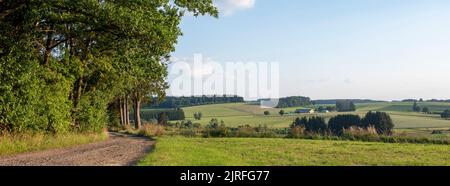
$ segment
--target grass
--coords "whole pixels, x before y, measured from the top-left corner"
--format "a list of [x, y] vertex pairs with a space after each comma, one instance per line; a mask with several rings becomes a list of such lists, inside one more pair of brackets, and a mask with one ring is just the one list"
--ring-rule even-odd
[[144, 159], [140, 161], [139, 165], [146, 166], [256, 166], [338, 166], [361, 165], [412, 165], [416, 166], [435, 165], [450, 165], [450, 145], [414, 144], [395, 144], [341, 141], [306, 140], [288, 139], [223, 138], [195, 138], [173, 137], [161, 137], [158, 141], [155, 151], [151, 153]]
[[20, 153], [36, 151], [51, 149], [56, 148], [68, 147], [82, 144], [86, 144], [99, 141], [106, 140], [108, 135], [105, 133], [96, 134], [98, 133], [67, 133], [69, 134], [56, 135], [34, 134], [24, 134], [12, 135], [6, 134], [0, 137], [0, 156], [17, 154]]
[[[226, 104], [208, 105], [182, 108], [184, 109], [187, 120], [191, 120], [205, 125], [213, 118], [217, 118], [224, 121], [227, 126], [234, 127], [242, 125], [258, 126], [259, 125], [266, 125], [273, 128], [284, 128], [289, 126], [296, 117], [303, 116], [311, 116], [316, 115], [321, 116], [327, 119], [342, 113], [335, 112], [331, 113], [305, 114], [298, 114], [282, 116], [278, 115], [279, 109], [267, 109], [261, 108], [257, 105], [254, 105], [242, 103], [232, 103], [230, 104]], [[388, 112], [396, 125], [395, 129], [428, 128], [450, 128], [450, 120], [441, 119], [439, 115], [433, 115], [411, 112], [412, 103], [407, 103], [399, 102], [393, 103], [386, 102], [382, 103], [357, 104], [358, 109], [357, 112], [351, 112], [345, 114], [357, 114], [362, 116], [369, 111], [381, 111]], [[450, 103], [431, 103], [425, 102], [423, 103], [419, 103], [419, 106], [428, 106], [432, 112], [438, 112], [448, 108], [450, 108]], [[202, 112], [203, 116], [202, 120], [196, 121], [193, 117], [194, 112]], [[282, 109], [288, 112], [294, 112], [298, 107], [294, 108], [288, 108]], [[265, 110], [270, 111], [271, 115], [267, 116], [263, 114]]]

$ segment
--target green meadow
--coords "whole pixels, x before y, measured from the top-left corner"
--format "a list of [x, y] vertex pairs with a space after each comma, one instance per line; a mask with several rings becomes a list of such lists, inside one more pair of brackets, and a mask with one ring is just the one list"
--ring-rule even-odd
[[[266, 125], [273, 128], [284, 128], [289, 126], [296, 117], [307, 116], [321, 116], [327, 119], [339, 114], [357, 114], [362, 116], [369, 111], [382, 111], [390, 114], [395, 124], [396, 129], [434, 128], [450, 128], [450, 120], [441, 119], [438, 114], [430, 114], [416, 113], [411, 111], [412, 103], [394, 102], [384, 102], [378, 103], [357, 104], [357, 111], [355, 112], [340, 113], [336, 112], [328, 113], [304, 114], [291, 114], [280, 116], [278, 113], [281, 109], [265, 108], [261, 108], [257, 105], [242, 103], [207, 105], [182, 108], [184, 109], [187, 120], [191, 120], [198, 123], [207, 124], [213, 117], [224, 121], [227, 126], [232, 126], [249, 125], [251, 126]], [[427, 107], [433, 112], [440, 112], [446, 109], [450, 109], [450, 103], [439, 103], [423, 102], [418, 105], [422, 107]], [[201, 120], [195, 120], [193, 116], [195, 112], [202, 112], [203, 116]], [[298, 107], [293, 108], [287, 108], [283, 109], [287, 112], [294, 112]], [[263, 112], [268, 110], [271, 114], [267, 116]]]
[[[228, 166], [321, 166], [353, 166], [368, 165], [373, 166], [411, 165], [415, 166], [442, 165], [450, 166], [450, 145], [365, 142], [352, 141], [310, 140], [275, 138], [189, 138], [173, 136], [165, 136], [157, 139], [157, 144], [154, 151], [141, 161], [138, 165], [149, 166], [215, 166], [219, 165]], [[292, 113], [281, 117], [278, 113], [281, 109], [261, 108], [257, 105], [243, 103], [206, 105], [183, 108], [187, 119], [205, 126], [213, 117], [224, 121], [226, 125], [232, 127], [244, 125], [266, 125], [272, 128], [287, 128], [296, 117], [309, 116], [321, 116], [327, 119], [339, 114], [356, 114], [363, 116], [369, 111], [381, 111], [389, 113], [395, 124], [395, 131], [397, 135], [404, 135], [429, 138], [430, 139], [448, 139], [450, 135], [450, 120], [446, 120], [435, 114], [416, 113], [411, 111], [413, 103], [393, 102], [357, 104], [357, 112], [340, 113], [336, 112], [309, 114], [292, 114], [297, 108], [286, 108], [282, 110]], [[434, 103], [422, 102], [419, 106], [428, 108], [433, 112], [439, 112], [450, 108], [450, 103]], [[195, 120], [193, 116], [195, 112], [202, 112], [203, 116], [201, 120]], [[433, 130], [442, 131], [437, 134], [432, 134]], [[269, 111], [271, 115], [264, 115], [264, 111]]]
[[138, 164], [140, 165], [161, 166], [262, 166], [269, 166], [273, 165], [282, 166], [349, 166], [372, 165], [376, 166], [389, 165], [415, 165], [419, 166], [432, 165], [450, 165], [450, 145], [416, 144], [395, 144], [341, 141], [303, 140], [292, 139], [242, 138], [195, 138], [173, 137], [163, 137], [158, 139], [157, 148]]

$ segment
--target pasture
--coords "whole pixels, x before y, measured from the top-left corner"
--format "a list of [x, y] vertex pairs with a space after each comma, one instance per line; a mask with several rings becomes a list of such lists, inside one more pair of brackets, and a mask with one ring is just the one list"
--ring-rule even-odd
[[163, 166], [270, 166], [274, 165], [281, 166], [330, 166], [373, 165], [379, 166], [386, 165], [415, 165], [419, 166], [426, 165], [450, 165], [450, 145], [414, 144], [395, 144], [379, 143], [336, 141], [308, 140], [287, 139], [223, 138], [195, 138], [173, 137], [163, 137], [158, 139], [158, 143], [154, 152], [149, 154], [146, 158], [141, 161], [138, 165]]
[[[296, 117], [307, 116], [321, 116], [327, 119], [339, 114], [357, 114], [362, 116], [369, 111], [382, 111], [390, 114], [395, 124], [396, 129], [436, 128], [450, 128], [450, 120], [446, 120], [435, 114], [429, 114], [417, 113], [410, 111], [412, 107], [412, 103], [394, 102], [384, 102], [382, 103], [377, 103], [357, 104], [357, 111], [355, 112], [340, 113], [336, 112], [328, 113], [304, 114], [290, 114], [281, 116], [277, 113], [282, 109], [265, 108], [261, 108], [257, 105], [242, 103], [207, 105], [182, 108], [185, 112], [186, 120], [190, 120], [205, 125], [213, 118], [217, 118], [224, 121], [227, 126], [234, 126], [249, 125], [251, 126], [266, 125], [273, 128], [283, 128], [288, 127]], [[425, 102], [418, 105], [422, 107], [429, 107], [432, 112], [439, 112], [450, 108], [450, 103], [433, 103]], [[201, 120], [195, 120], [193, 116], [194, 112], [202, 112], [203, 116]], [[283, 108], [287, 112], [294, 112], [298, 107], [293, 108]], [[268, 116], [264, 116], [264, 111], [268, 111], [272, 114]]]

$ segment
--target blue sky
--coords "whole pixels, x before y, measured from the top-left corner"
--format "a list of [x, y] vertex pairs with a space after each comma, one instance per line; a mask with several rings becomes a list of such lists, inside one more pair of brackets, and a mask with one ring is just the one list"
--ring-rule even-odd
[[450, 1], [446, 0], [245, 0], [215, 0], [222, 12], [220, 18], [185, 16], [181, 26], [184, 34], [179, 40], [176, 50], [172, 56], [180, 58], [192, 57], [195, 53], [199, 53], [218, 62], [240, 61], [269, 62], [280, 62], [280, 96], [304, 95], [316, 99], [339, 98], [363, 98], [387, 100], [394, 100], [408, 98], [429, 98], [450, 99]]

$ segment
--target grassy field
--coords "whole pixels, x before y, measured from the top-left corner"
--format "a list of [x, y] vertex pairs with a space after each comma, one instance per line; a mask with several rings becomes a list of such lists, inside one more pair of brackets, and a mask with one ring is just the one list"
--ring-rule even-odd
[[151, 153], [139, 163], [139, 165], [162, 166], [217, 166], [221, 165], [226, 166], [269, 166], [274, 165], [285, 166], [304, 165], [308, 166], [371, 165], [450, 165], [450, 145], [398, 144], [334, 141], [283, 139], [224, 138], [213, 138], [215, 139], [201, 138], [164, 137], [158, 139], [158, 143], [155, 151]]
[[[224, 121], [228, 127], [229, 126], [252, 125], [250, 126], [265, 125], [275, 128], [279, 128], [288, 127], [296, 117], [303, 116], [311, 116], [316, 115], [328, 118], [343, 113], [332, 112], [334, 113], [302, 114], [298, 114], [282, 116], [278, 115], [279, 109], [265, 109], [261, 108], [257, 105], [253, 105], [242, 103], [238, 103], [236, 104], [227, 104], [207, 105], [183, 108], [185, 111], [186, 119], [194, 121], [193, 114], [196, 112], [202, 112], [203, 116], [202, 120], [196, 122], [203, 124], [207, 124], [212, 118], [217, 118]], [[403, 102], [393, 103], [387, 102], [383, 103], [357, 104], [358, 112], [351, 112], [347, 114], [357, 114], [362, 116], [369, 111], [381, 111], [388, 112], [391, 116], [396, 125], [397, 129], [431, 128], [450, 128], [450, 120], [441, 119], [439, 115], [433, 115], [411, 112], [412, 103], [401, 103]], [[446, 109], [450, 109], [450, 103], [419, 103], [419, 106], [423, 107], [425, 106], [429, 107], [431, 111], [438, 112]], [[292, 112], [299, 108], [286, 108], [285, 111]], [[270, 111], [271, 115], [267, 116], [263, 114], [265, 110]]]
[[10, 135], [4, 135], [0, 136], [0, 156], [9, 155], [27, 152], [43, 150], [55, 148], [68, 147], [82, 144], [86, 144], [99, 141], [106, 140], [107, 138], [107, 133], [95, 134], [96, 133], [89, 134], [71, 133], [55, 136], [51, 135], [39, 134], [32, 134]]

